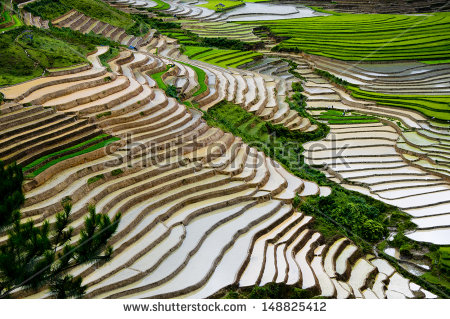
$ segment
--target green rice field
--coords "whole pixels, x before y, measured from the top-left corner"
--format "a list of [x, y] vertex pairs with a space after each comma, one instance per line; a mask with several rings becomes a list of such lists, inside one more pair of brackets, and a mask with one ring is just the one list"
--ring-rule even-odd
[[418, 111], [429, 117], [433, 117], [438, 120], [450, 121], [450, 96], [445, 96], [409, 95], [395, 95], [379, 93], [362, 90], [356, 87], [348, 86], [348, 87], [352, 92], [353, 97], [374, 101], [381, 105], [405, 108]]
[[[258, 24], [269, 28], [272, 34], [282, 40], [273, 50], [304, 52], [342, 60], [355, 61], [363, 60], [370, 61], [397, 60], [419, 60], [424, 61], [445, 60], [450, 58], [450, 13], [445, 12], [421, 16], [378, 14], [346, 14], [342, 15], [271, 21], [252, 21], [251, 24]], [[249, 22], [239, 22], [245, 24]]]
[[226, 68], [229, 67], [237, 67], [244, 64], [254, 61], [256, 59], [263, 58], [261, 53], [245, 51], [233, 50], [214, 49], [202, 47], [187, 46], [184, 54], [188, 56], [189, 58], [198, 60]]

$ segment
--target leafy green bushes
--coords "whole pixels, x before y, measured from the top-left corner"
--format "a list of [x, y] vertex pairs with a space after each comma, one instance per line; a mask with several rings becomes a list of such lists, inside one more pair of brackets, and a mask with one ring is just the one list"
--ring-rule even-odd
[[213, 47], [233, 50], [248, 51], [260, 49], [264, 47], [263, 42], [249, 43], [238, 40], [234, 40], [225, 38], [202, 38], [198, 45], [205, 47]]
[[85, 56], [99, 45], [107, 45], [113, 48], [118, 48], [119, 44], [97, 35], [91, 34], [85, 34], [66, 28], [56, 28], [52, 27], [48, 30], [43, 30], [33, 27], [20, 27], [10, 31], [0, 34], [0, 50], [2, 53], [0, 56], [0, 86], [5, 85], [10, 85], [22, 82], [43, 75], [46, 69], [65, 67], [88, 62]]
[[350, 83], [338, 77], [337, 77], [330, 73], [326, 71], [322, 70], [316, 68], [315, 70], [314, 68], [314, 72], [320, 76], [321, 76], [327, 79], [332, 82], [341, 86], [346, 87], [350, 85]]
[[7, 226], [11, 224], [20, 207], [23, 203], [25, 198], [21, 190], [23, 178], [22, 168], [14, 164], [5, 167], [2, 161], [0, 161], [0, 230], [3, 230]]
[[89, 185], [105, 178], [106, 177], [102, 174], [98, 174], [100, 175], [97, 175], [88, 179], [87, 182], [88, 186]]
[[42, 75], [45, 69], [48, 68], [68, 66], [88, 61], [81, 55], [79, 47], [68, 44], [56, 38], [49, 36], [44, 32], [35, 28], [27, 28], [32, 30], [25, 35], [34, 37], [32, 39], [26, 38], [24, 33], [26, 27], [20, 27], [0, 35], [0, 51], [2, 52], [0, 56], [0, 85], [9, 85], [21, 82]]
[[39, 16], [45, 20], [50, 20], [50, 21], [59, 17], [71, 10], [71, 7], [67, 5], [63, 2], [59, 0], [42, 0], [34, 2], [28, 4], [23, 8], [28, 11], [35, 16]]
[[217, 298], [230, 299], [310, 299], [318, 296], [318, 291], [300, 289], [300, 288], [294, 286], [290, 286], [283, 283], [269, 283], [263, 286], [257, 286], [241, 288], [236, 287], [232, 286], [224, 290], [224, 293], [213, 296]]
[[383, 222], [384, 216], [388, 210], [388, 206], [379, 204], [368, 200], [359, 194], [346, 191], [335, 185], [331, 194], [327, 197], [311, 196], [305, 198], [298, 208], [302, 211], [309, 215], [316, 216], [320, 218], [325, 218], [330, 221], [349, 232], [371, 243], [375, 243], [381, 240], [388, 234], [386, 225]]
[[126, 33], [130, 35], [139, 36], [146, 35], [144, 34], [148, 33], [149, 29], [148, 25], [145, 23], [141, 23], [143, 22], [136, 21], [130, 28], [126, 29]]
[[176, 100], [180, 101], [180, 97], [179, 99], [177, 89], [174, 85], [169, 85], [165, 90], [166, 95], [173, 98], [178, 99]]
[[298, 92], [303, 92], [304, 90], [304, 89], [301, 83], [299, 82], [294, 82], [293, 81], [292, 86], [293, 91]]

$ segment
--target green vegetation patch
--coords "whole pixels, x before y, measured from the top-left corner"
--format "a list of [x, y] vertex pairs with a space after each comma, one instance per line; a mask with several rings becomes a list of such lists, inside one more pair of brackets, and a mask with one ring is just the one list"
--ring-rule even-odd
[[375, 123], [380, 121], [376, 117], [352, 113], [348, 113], [344, 111], [338, 110], [328, 110], [321, 113], [318, 117], [320, 120], [324, 120], [328, 122], [328, 124], [345, 124], [366, 123]]
[[63, 1], [57, 0], [41, 0], [37, 1], [27, 4], [24, 8], [25, 10], [36, 16], [39, 16], [45, 20], [53, 20], [61, 16], [71, 10], [70, 6], [65, 4]]
[[240, 6], [244, 5], [244, 1], [232, 0], [207, 0], [207, 3], [201, 4], [198, 5], [198, 6], [217, 11], [219, 12], [231, 9]]
[[352, 91], [352, 97], [375, 101], [380, 104], [390, 106], [411, 109], [419, 112], [429, 117], [433, 117], [438, 120], [449, 121], [450, 119], [450, 96], [438, 96], [416, 95], [396, 95], [373, 92], [363, 90], [353, 86], [348, 86], [346, 87]]
[[100, 180], [105, 179], [105, 176], [102, 174], [98, 174], [100, 175], [97, 175], [88, 179], [87, 182], [88, 185], [96, 182]]
[[[417, 111], [431, 118], [435, 118], [437, 120], [446, 121], [450, 121], [450, 95], [444, 95], [440, 96], [436, 95], [398, 95], [374, 92], [364, 90], [326, 71], [315, 68], [314, 72], [319, 75], [326, 78], [330, 81], [347, 90], [351, 91], [351, 95], [356, 98], [374, 101], [382, 105], [404, 108]], [[368, 118], [359, 120], [370, 120]], [[334, 123], [330, 122], [330, 124], [337, 124], [339, 123]], [[340, 120], [338, 119], [330, 119], [331, 120]], [[358, 120], [355, 117], [354, 120]]]
[[27, 5], [26, 4], [25, 9], [33, 14], [41, 17], [46, 20], [52, 20], [73, 9], [81, 12], [88, 16], [120, 28], [127, 29], [133, 26], [134, 22], [130, 14], [121, 11], [99, 0], [41, 0]]
[[267, 28], [273, 36], [282, 41], [272, 50], [303, 52], [344, 60], [352, 61], [417, 60], [425, 61], [440, 60], [446, 60], [450, 58], [450, 13], [444, 12], [423, 16], [376, 14], [347, 14], [286, 20], [239, 22], [243, 24], [258, 24]]
[[34, 78], [42, 75], [45, 69], [63, 67], [86, 62], [87, 60], [80, 51], [80, 48], [69, 44], [56, 38], [52, 37], [37, 29], [32, 29], [32, 32], [22, 33], [26, 31], [25, 26], [0, 34], [0, 86], [14, 84]]
[[55, 156], [66, 153], [92, 143], [93, 142], [98, 141], [104, 139], [109, 136], [106, 134], [102, 134], [83, 142], [71, 147], [58, 151], [42, 157], [23, 167], [23, 172], [30, 170], [34, 167], [38, 165]]
[[12, 19], [14, 20], [14, 25], [5, 28], [1, 28], [0, 30], [3, 32], [4, 32], [15, 29], [16, 28], [20, 27], [24, 25], [22, 21], [15, 15], [12, 15]]
[[261, 286], [243, 287], [239, 288], [234, 286], [228, 287], [217, 294], [212, 298], [233, 299], [310, 299], [318, 296], [320, 294], [318, 292], [310, 289], [308, 290], [299, 288], [294, 286], [290, 286], [283, 283], [268, 283], [268, 284]]
[[107, 112], [103, 112], [96, 115], [96, 118], [99, 119], [106, 116], [109, 116], [113, 113], [110, 111], [105, 111]]
[[111, 171], [111, 175], [113, 176], [117, 176], [123, 173], [123, 170], [121, 169], [113, 169], [115, 170]]
[[49, 162], [38, 169], [27, 175], [27, 178], [32, 178], [36, 176], [50, 167], [60, 162], [77, 156], [91, 152], [104, 147], [116, 141], [120, 140], [120, 138], [114, 137], [108, 139], [77, 152], [63, 156]]
[[8, 25], [12, 20], [12, 16], [10, 12], [8, 11], [2, 11], [0, 14], [0, 29], [3, 29], [7, 27], [7, 23]]
[[157, 5], [153, 7], [149, 8], [146, 9], [150, 11], [155, 11], [166, 10], [170, 8], [170, 5], [167, 3], [163, 1], [159, 0], [152, 0], [153, 2], [157, 3]]
[[439, 247], [433, 246], [430, 253], [426, 255], [431, 259], [432, 263], [432, 268], [430, 272], [425, 273], [422, 277], [423, 278], [431, 283], [439, 285], [445, 289], [450, 296], [450, 247]]
[[109, 69], [110, 71], [110, 66], [108, 62], [110, 60], [118, 56], [120, 52], [118, 48], [110, 47], [107, 52], [99, 56], [98, 57], [102, 65]]
[[194, 97], [201, 94], [207, 90], [209, 88], [208, 87], [205, 81], [206, 79], [206, 73], [201, 69], [197, 67], [190, 64], [179, 61], [178, 62], [191, 68], [196, 72], [198, 80], [198, 82], [200, 86], [198, 90], [193, 94]]
[[86, 55], [90, 52], [94, 51], [97, 45], [108, 45], [116, 48], [120, 45], [103, 37], [92, 34], [84, 34], [67, 28], [61, 29], [52, 27], [48, 30], [43, 30], [33, 27], [28, 27], [22, 26], [8, 32], [0, 34], [0, 86], [11, 85], [29, 80], [44, 75], [46, 70], [66, 68], [88, 62]]
[[165, 82], [163, 81], [162, 76], [165, 73], [170, 69], [170, 66], [167, 66], [166, 70], [164, 70], [160, 72], [152, 74], [151, 77], [157, 84], [160, 89], [165, 90], [167, 89], [167, 86]]
[[194, 49], [191, 47], [186, 47], [186, 51], [184, 52], [188, 57], [226, 68], [229, 67], [237, 67], [243, 64], [251, 62], [264, 56], [260, 53], [254, 52], [249, 52], [236, 50], [210, 49], [206, 50]]

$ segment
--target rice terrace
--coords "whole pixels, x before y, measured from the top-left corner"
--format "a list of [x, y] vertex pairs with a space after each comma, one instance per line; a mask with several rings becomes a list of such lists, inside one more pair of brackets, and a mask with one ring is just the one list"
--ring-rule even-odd
[[437, 0], [334, 0], [0, 0], [0, 298], [189, 298], [246, 298], [431, 299], [450, 298], [450, 2]]

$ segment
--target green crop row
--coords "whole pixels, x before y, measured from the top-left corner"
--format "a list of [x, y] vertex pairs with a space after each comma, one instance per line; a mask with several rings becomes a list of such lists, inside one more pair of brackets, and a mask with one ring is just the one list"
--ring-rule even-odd
[[[32, 178], [36, 176], [50, 167], [62, 161], [84, 154], [91, 152], [106, 146], [116, 141], [120, 140], [121, 138], [113, 137], [90, 146], [79, 151], [62, 156], [50, 161], [44, 165], [35, 170], [31, 173], [27, 175], [27, 178]], [[57, 152], [48, 155], [43, 157], [24, 167], [25, 171], [29, 170], [43, 162], [47, 159], [65, 153], [83, 146], [84, 145], [90, 144], [94, 141], [104, 139], [106, 135], [100, 135], [92, 139], [84, 142], [67, 149]]]
[[[421, 60], [428, 61], [450, 59], [450, 13], [437, 13], [424, 16], [353, 14], [344, 15], [270, 21], [251, 21], [268, 29], [272, 35], [282, 40], [273, 50], [305, 52], [345, 60]], [[250, 22], [239, 22], [244, 25]]]
[[22, 21], [15, 15], [12, 15], [12, 20], [14, 21], [14, 25], [4, 28], [0, 29], [3, 32], [9, 31], [16, 28], [20, 27], [24, 25]]
[[167, 89], [167, 86], [165, 82], [163, 81], [162, 76], [163, 74], [167, 72], [170, 68], [171, 67], [167, 66], [166, 70], [164, 70], [160, 72], [152, 74], [151, 77], [157, 84], [160, 89], [165, 90]]
[[167, 3], [160, 0], [151, 0], [156, 3], [157, 3], [157, 5], [153, 7], [147, 9], [150, 11], [155, 11], [166, 10], [170, 8], [170, 5]]
[[450, 96], [437, 96], [415, 95], [394, 95], [365, 91], [353, 86], [346, 87], [352, 91], [352, 96], [356, 98], [360, 98], [368, 100], [371, 100], [383, 105], [406, 108], [418, 111], [429, 117], [433, 117], [439, 120], [443, 120], [447, 121], [450, 120]]
[[230, 50], [214, 49], [204, 48], [186, 47], [186, 51], [184, 52], [188, 57], [205, 62], [223, 67], [237, 67], [241, 65], [262, 57], [262, 54], [254, 52], [250, 52], [235, 50]]
[[346, 114], [340, 110], [328, 110], [322, 113], [317, 117], [321, 120], [326, 120], [330, 124], [353, 124], [374, 123], [379, 122], [378, 119], [372, 116], [362, 115], [353, 115], [348, 113]]
[[207, 84], [205, 83], [206, 77], [206, 73], [201, 69], [197, 67], [190, 64], [184, 62], [178, 61], [178, 62], [191, 68], [196, 72], [199, 85], [200, 85], [199, 89], [193, 94], [194, 97], [201, 94], [201, 93], [205, 92], [208, 88]]

